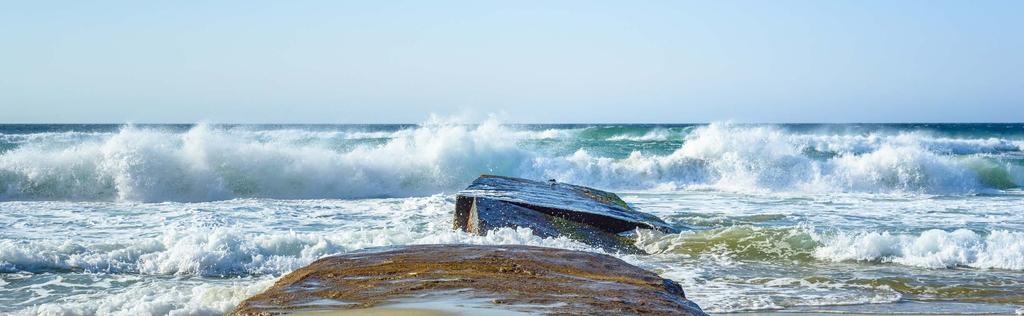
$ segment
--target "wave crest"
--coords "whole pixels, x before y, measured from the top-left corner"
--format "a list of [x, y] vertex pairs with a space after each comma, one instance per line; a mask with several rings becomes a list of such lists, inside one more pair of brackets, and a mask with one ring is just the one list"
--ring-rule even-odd
[[812, 261], [887, 263], [935, 269], [966, 267], [985, 269], [1024, 270], [1024, 233], [1001, 230], [997, 230], [984, 234], [965, 229], [949, 231], [934, 229], [915, 234], [896, 234], [888, 232], [830, 232], [820, 233], [806, 227], [768, 228], [742, 225], [703, 231], [664, 235], [648, 231], [642, 231], [636, 245], [651, 253], [685, 254], [693, 257], [710, 256], [739, 260], [808, 262]]
[[824, 245], [815, 251], [815, 257], [823, 260], [836, 261], [865, 261], [882, 262], [927, 268], [944, 268], [963, 267], [1004, 269], [1011, 270], [1024, 270], [1024, 233], [998, 230], [984, 236], [970, 230], [960, 229], [949, 232], [940, 230], [929, 230], [917, 235], [896, 235], [885, 232], [880, 233], [874, 232], [851, 234], [838, 234], [824, 240]]
[[3, 154], [0, 166], [0, 199], [42, 199], [164, 201], [200, 201], [247, 197], [292, 198], [353, 198], [425, 195], [457, 188], [481, 173], [513, 174], [530, 157], [529, 153], [517, 147], [495, 122], [476, 126], [452, 125], [429, 125], [397, 135], [382, 145], [361, 145], [345, 152], [319, 144], [297, 143], [278, 138], [262, 140], [236, 137], [233, 133], [201, 124], [183, 133], [128, 127], [104, 140], [83, 142], [69, 148], [52, 148], [44, 144], [23, 146]]
[[[403, 127], [394, 131], [308, 131], [299, 129], [251, 130], [200, 124], [184, 131], [126, 126], [115, 133], [41, 133], [0, 152], [0, 200], [70, 200], [201, 201], [251, 197], [264, 198], [350, 198], [419, 196], [458, 190], [482, 172], [538, 179], [554, 179], [616, 190], [677, 190], [695, 187], [739, 191], [853, 192], [914, 192], [940, 194], [977, 193], [1019, 188], [1024, 181], [1023, 142], [1010, 139], [959, 139], [929, 136], [922, 133], [851, 135], [794, 133], [775, 126], [751, 126], [721, 123], [686, 129], [681, 145], [660, 140], [667, 130], [653, 127], [627, 146], [680, 146], [663, 152], [634, 151], [622, 153], [623, 142], [608, 139], [619, 137], [586, 138], [588, 128], [521, 130], [491, 120], [475, 126], [432, 121], [417, 127]], [[616, 133], [637, 133], [624, 127], [615, 127]]]

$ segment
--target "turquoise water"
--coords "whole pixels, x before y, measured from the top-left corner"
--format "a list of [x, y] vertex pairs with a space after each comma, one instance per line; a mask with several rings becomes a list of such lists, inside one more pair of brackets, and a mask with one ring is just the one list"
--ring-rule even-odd
[[653, 255], [615, 255], [680, 282], [692, 299], [711, 312], [843, 311], [853, 313], [1014, 313], [1024, 307], [1024, 144], [1024, 124], [917, 124], [749, 125], [722, 123], [691, 125], [507, 125], [496, 122], [468, 125], [433, 122], [409, 125], [0, 125], [0, 314], [222, 314], [244, 298], [266, 288], [277, 277], [322, 256], [376, 246], [425, 243], [527, 244], [598, 251], [566, 239], [540, 239], [525, 229], [501, 229], [483, 237], [450, 231], [453, 194], [482, 172], [587, 185], [622, 193], [627, 202], [686, 230], [673, 236], [640, 231], [638, 245]]

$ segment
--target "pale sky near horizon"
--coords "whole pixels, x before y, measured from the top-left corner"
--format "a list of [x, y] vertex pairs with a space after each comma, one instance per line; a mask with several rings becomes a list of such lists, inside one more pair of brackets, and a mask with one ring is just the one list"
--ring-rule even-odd
[[502, 121], [525, 123], [647, 122], [652, 123], [732, 121], [747, 122], [1024, 122], [1024, 1], [348, 1], [11, 1], [0, 5], [0, 123], [180, 122], [269, 123], [417, 123], [431, 115], [481, 117], [496, 113]]

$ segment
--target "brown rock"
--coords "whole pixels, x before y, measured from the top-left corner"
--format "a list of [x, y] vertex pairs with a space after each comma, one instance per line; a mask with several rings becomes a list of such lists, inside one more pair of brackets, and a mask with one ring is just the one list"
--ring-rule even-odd
[[680, 315], [705, 315], [697, 305], [686, 299], [678, 284], [608, 255], [560, 249], [515, 245], [501, 246], [454, 245], [421, 245], [379, 248], [324, 258], [284, 276], [269, 290], [241, 302], [230, 315], [266, 315], [313, 310], [343, 310], [401, 303], [462, 300], [476, 302], [486, 308], [548, 314]]

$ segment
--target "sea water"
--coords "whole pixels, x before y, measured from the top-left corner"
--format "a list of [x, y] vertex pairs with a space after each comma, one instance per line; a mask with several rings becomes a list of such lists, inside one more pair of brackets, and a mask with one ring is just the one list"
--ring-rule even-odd
[[436, 243], [525, 244], [600, 252], [566, 238], [538, 238], [525, 228], [502, 228], [479, 237], [452, 230], [453, 194], [483, 173], [574, 183], [619, 192], [628, 203], [683, 229], [681, 234], [639, 233], [637, 244], [652, 255], [613, 255], [681, 283], [688, 296], [710, 312], [843, 311], [851, 313], [1024, 313], [1024, 124], [904, 124], [760, 125], [721, 123], [689, 125], [512, 125], [489, 121], [479, 124], [456, 124], [435, 120], [416, 125], [0, 125], [0, 314], [33, 315], [220, 315], [243, 299], [270, 286], [276, 278], [323, 256], [379, 246]]

